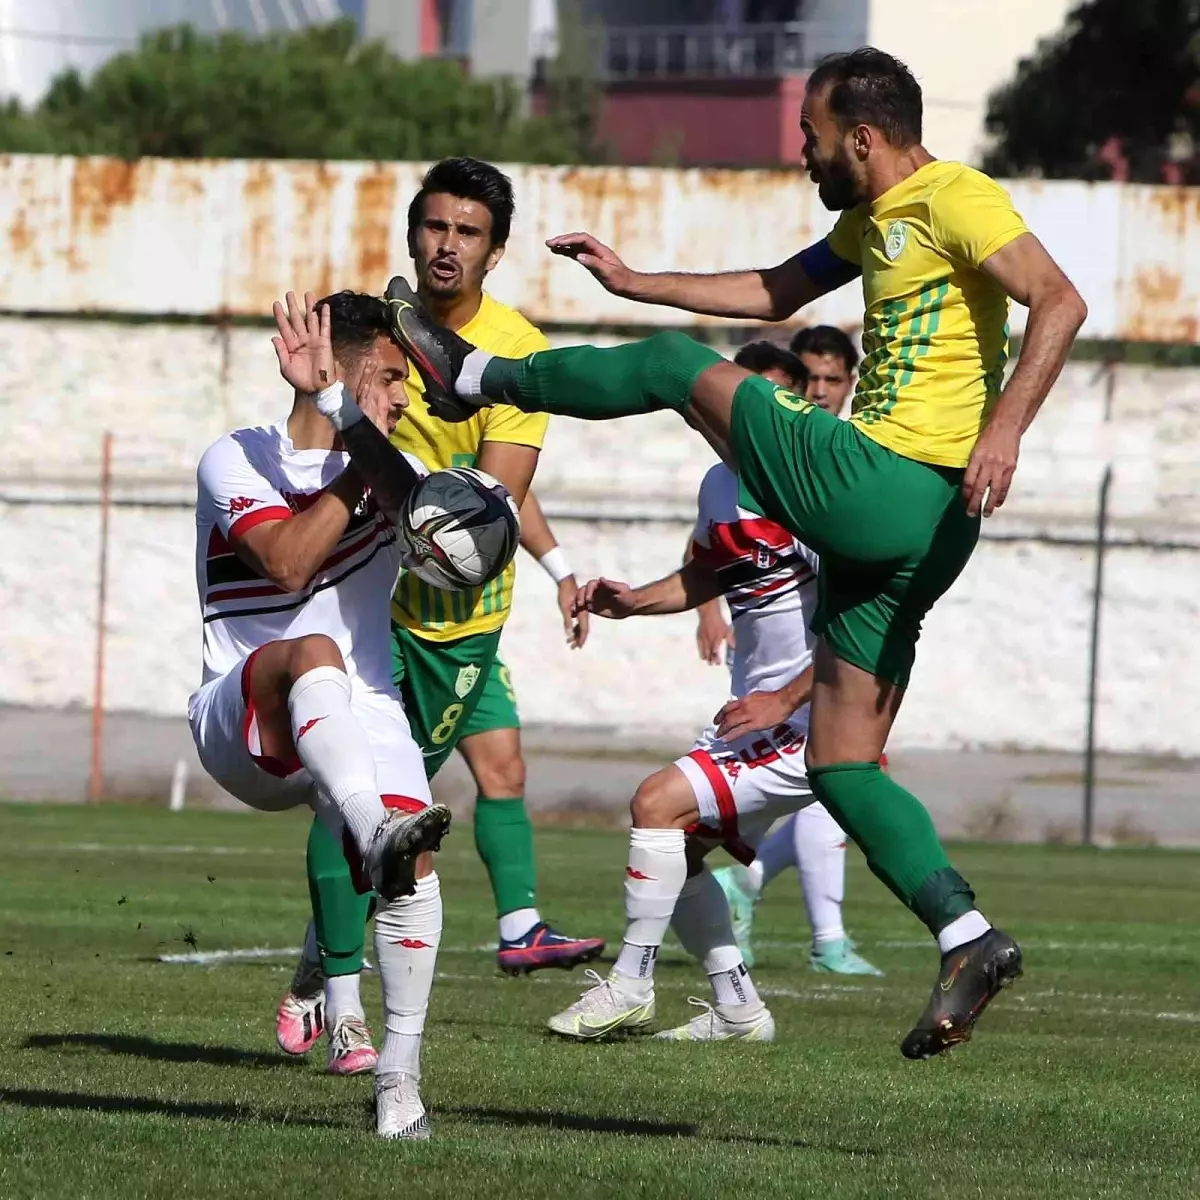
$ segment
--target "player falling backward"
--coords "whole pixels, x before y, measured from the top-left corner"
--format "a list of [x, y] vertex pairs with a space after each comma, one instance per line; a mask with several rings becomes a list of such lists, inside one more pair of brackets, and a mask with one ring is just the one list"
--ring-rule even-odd
[[[985, 918], [967, 881], [952, 867], [922, 803], [880, 769], [879, 760], [908, 685], [922, 619], [963, 570], [978, 540], [980, 518], [1004, 503], [1016, 466], [1022, 437], [1058, 376], [1087, 307], [997, 184], [972, 168], [935, 159], [921, 144], [922, 96], [909, 68], [883, 51], [865, 48], [826, 59], [809, 75], [801, 116], [807, 168], [826, 207], [842, 213], [828, 236], [773, 268], [714, 275], [636, 273], [587, 233], [551, 239], [552, 250], [575, 257], [615, 294], [703, 313], [757, 320], [782, 320], [816, 298], [861, 277], [864, 302], [864, 356], [851, 417], [844, 422], [787, 389], [778, 388], [677, 332], [610, 349], [581, 346], [511, 360], [488, 355], [435, 324], [395, 288], [392, 305], [398, 336], [419, 363], [430, 399], [449, 420], [499, 400], [530, 411], [606, 420], [668, 408], [678, 412], [738, 475], [740, 506], [779, 524], [821, 556], [806, 767], [811, 790], [865, 854], [869, 867], [928, 928], [942, 953], [939, 973], [925, 1008], [900, 1047], [905, 1057], [927, 1058], [969, 1038], [982, 1009], [1021, 972], [1021, 948]], [[683, 828], [648, 828], [630, 862], [628, 943], [645, 937], [648, 954], [687, 877]], [[1029, 309], [1018, 364], [1005, 382], [1009, 298]], [[639, 1008], [636, 979], [625, 995], [630, 1013]]]
[[[275, 426], [236, 429], [208, 447], [198, 466], [197, 585], [203, 616], [203, 684], [189, 701], [189, 720], [203, 766], [218, 783], [251, 807], [274, 812], [307, 803], [316, 810], [382, 901], [374, 929], [387, 1030], [376, 1074], [377, 1132], [388, 1138], [428, 1138], [428, 1122], [418, 1089], [421, 1041], [442, 925], [442, 900], [432, 857], [449, 825], [449, 809], [432, 803], [421, 756], [391, 677], [387, 597], [402, 564], [394, 517], [425, 469], [406, 461], [385, 439], [405, 404], [406, 357], [391, 336], [385, 305], [377, 298], [344, 292], [319, 302], [307, 294], [303, 311], [291, 293], [273, 308], [280, 333], [273, 339], [283, 378], [296, 390], [292, 412]], [[359, 403], [342, 405], [348, 387]]]

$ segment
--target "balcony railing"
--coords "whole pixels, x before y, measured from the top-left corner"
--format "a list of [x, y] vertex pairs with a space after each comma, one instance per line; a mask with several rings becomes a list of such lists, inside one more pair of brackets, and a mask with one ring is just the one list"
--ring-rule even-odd
[[733, 26], [635, 26], [606, 28], [604, 38], [604, 75], [611, 81], [657, 78], [776, 77], [803, 70], [810, 65], [806, 57], [806, 25], [803, 21], [780, 24], [752, 24]]

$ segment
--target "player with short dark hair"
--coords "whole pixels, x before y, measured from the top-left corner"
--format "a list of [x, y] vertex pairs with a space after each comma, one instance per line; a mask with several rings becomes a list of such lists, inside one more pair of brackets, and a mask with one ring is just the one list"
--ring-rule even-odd
[[[431, 779], [457, 747], [463, 754], [476, 782], [475, 841], [491, 882], [499, 926], [498, 964], [507, 973], [574, 965], [591, 960], [604, 949], [603, 939], [568, 937], [545, 923], [537, 906], [533, 832], [524, 801], [525, 767], [521, 751], [518, 710], [508, 671], [498, 654], [500, 636], [511, 607], [515, 564], [495, 580], [471, 591], [451, 592], [436, 588], [409, 571], [400, 575], [392, 600], [391, 640], [395, 680]], [[518, 355], [548, 347], [545, 337], [517, 312], [495, 301], [484, 289], [485, 278], [502, 260], [514, 211], [511, 181], [497, 167], [476, 159], [452, 157], [429, 168], [408, 210], [408, 248], [415, 265], [421, 302], [443, 323], [496, 353]], [[328, 1070], [335, 1075], [370, 1071], [376, 1057], [358, 991], [371, 898], [355, 892], [339, 847], [315, 821], [308, 844], [307, 868], [314, 915], [292, 983], [276, 1010], [277, 1039], [288, 1053], [307, 1053], [326, 1026], [330, 1032]], [[406, 383], [407, 410], [392, 436], [395, 444], [430, 469], [475, 465], [501, 481], [521, 507], [521, 543], [554, 578], [570, 644], [583, 645], [588, 626], [570, 615], [577, 584], [530, 488], [548, 420], [501, 404], [459, 424], [446, 424], [427, 406], [421, 380], [414, 375]]]
[[802, 390], [802, 382], [805, 373], [803, 365], [796, 354], [770, 341], [762, 340], [749, 343], [739, 349], [734, 357], [735, 364], [789, 388]]
[[[1021, 972], [1021, 948], [980, 914], [970, 885], [950, 864], [925, 807], [880, 768], [880, 758], [907, 688], [922, 621], [964, 568], [978, 540], [980, 520], [1005, 502], [1017, 463], [1021, 439], [1056, 379], [1088, 310], [1074, 287], [1021, 219], [1003, 188], [977, 170], [935, 159], [920, 142], [921, 90], [903, 63], [870, 47], [825, 60], [808, 82], [801, 115], [806, 164], [823, 203], [841, 214], [828, 236], [773, 268], [712, 275], [636, 273], [589, 234], [568, 234], [549, 240], [552, 251], [574, 257], [617, 295], [702, 313], [760, 321], [782, 320], [820, 296], [861, 277], [864, 297], [864, 358], [852, 417], [844, 422], [674, 331], [610, 350], [580, 346], [513, 360], [496, 358], [429, 322], [414, 304], [396, 295], [397, 336], [421, 361], [429, 396], [449, 419], [462, 419], [498, 399], [524, 409], [598, 420], [673, 408], [737, 471], [741, 504], [780, 524], [821, 556], [821, 582], [807, 768], [814, 793], [865, 852], [869, 867], [930, 930], [942, 956], [929, 1001], [900, 1049], [909, 1058], [927, 1058], [969, 1038], [982, 1009]], [[663, 927], [685, 878], [682, 829], [661, 828], [638, 868]], [[1009, 299], [1030, 310], [1018, 362], [1005, 383]], [[615, 972], [603, 984], [628, 997], [631, 1013], [645, 1006], [636, 983]], [[693, 803], [686, 787], [671, 793], [681, 811]]]
[[791, 339], [790, 348], [806, 368], [807, 382], [802, 390], [804, 397], [827, 411], [840, 415], [847, 398], [853, 391], [858, 354], [846, 333], [835, 326], [819, 325], [801, 329]]

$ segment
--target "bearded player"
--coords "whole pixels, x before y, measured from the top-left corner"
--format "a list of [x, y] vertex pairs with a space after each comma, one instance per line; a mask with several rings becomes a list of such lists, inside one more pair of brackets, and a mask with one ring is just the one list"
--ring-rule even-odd
[[[511, 565], [496, 581], [468, 592], [443, 592], [410, 573], [401, 575], [393, 596], [391, 630], [394, 677], [431, 779], [456, 747], [461, 751], [476, 781], [475, 842], [492, 887], [499, 927], [498, 966], [510, 974], [587, 962], [604, 950], [602, 939], [568, 937], [545, 923], [538, 908], [532, 827], [524, 805], [524, 771], [516, 701], [508, 670], [497, 654], [501, 633], [511, 607], [515, 565]], [[442, 160], [428, 171], [408, 210], [408, 237], [422, 301], [447, 326], [496, 353], [516, 356], [548, 347], [545, 336], [514, 310], [495, 301], [482, 286], [504, 255], [514, 209], [511, 181], [492, 165], [472, 158]], [[305, 1053], [328, 1028], [330, 1074], [355, 1074], [372, 1069], [376, 1057], [358, 993], [370, 899], [355, 892], [340, 848], [315, 821], [309, 837], [307, 867], [314, 916], [291, 987], [279, 1005], [276, 1022], [279, 1044], [290, 1053]], [[555, 579], [571, 645], [582, 646], [588, 627], [569, 615], [577, 586], [530, 489], [548, 419], [499, 404], [462, 423], [447, 424], [429, 409], [420, 380], [411, 375], [406, 382], [407, 408], [391, 439], [429, 469], [474, 465], [502, 481], [521, 508], [523, 544]]]
[[[636, 273], [588, 234], [568, 234], [550, 241], [553, 250], [576, 258], [615, 294], [703, 313], [754, 320], [782, 320], [819, 296], [861, 277], [864, 297], [864, 356], [851, 419], [845, 423], [793, 392], [773, 386], [677, 332], [610, 349], [576, 346], [515, 361], [490, 355], [432, 323], [394, 288], [397, 335], [420, 363], [429, 394], [446, 416], [463, 418], [499, 400], [527, 410], [603, 420], [668, 408], [677, 411], [738, 474], [740, 505], [777, 523], [821, 555], [807, 770], [813, 792], [865, 853], [869, 867], [925, 925], [939, 948], [942, 963], [928, 1002], [900, 1049], [907, 1058], [927, 1058], [968, 1039], [982, 1010], [1021, 970], [1021, 948], [981, 913], [969, 883], [951, 866], [923, 804], [880, 769], [880, 758], [908, 685], [922, 620], [967, 564], [978, 538], [980, 517], [991, 515], [1007, 497], [1023, 436], [1057, 377], [1088, 311], [1078, 293], [993, 180], [959, 163], [937, 161], [921, 144], [922, 96], [909, 68], [883, 51], [867, 48], [825, 59], [809, 77], [801, 116], [807, 168], [826, 206], [842, 213], [830, 235], [774, 268], [713, 275]], [[648, 907], [667, 916], [686, 878], [683, 829], [659, 831], [655, 847], [633, 863]], [[1009, 299], [1029, 308], [1017, 366], [1005, 383]]]

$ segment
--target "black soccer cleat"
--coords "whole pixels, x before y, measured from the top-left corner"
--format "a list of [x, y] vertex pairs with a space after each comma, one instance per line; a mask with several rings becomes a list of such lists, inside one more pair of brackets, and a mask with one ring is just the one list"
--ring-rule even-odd
[[482, 406], [457, 396], [455, 384], [466, 357], [475, 347], [452, 331], [434, 322], [425, 311], [406, 280], [399, 275], [389, 280], [384, 299], [389, 311], [393, 335], [418, 369], [425, 386], [425, 399], [433, 415], [444, 421], [458, 422], [468, 419]]
[[923, 1060], [934, 1056], [970, 1039], [976, 1021], [984, 1009], [1001, 989], [1011, 984], [1022, 972], [1022, 953], [1018, 944], [1004, 932], [994, 928], [982, 936], [943, 955], [939, 975], [929, 1002], [917, 1023], [901, 1044], [901, 1052], [906, 1058]]

